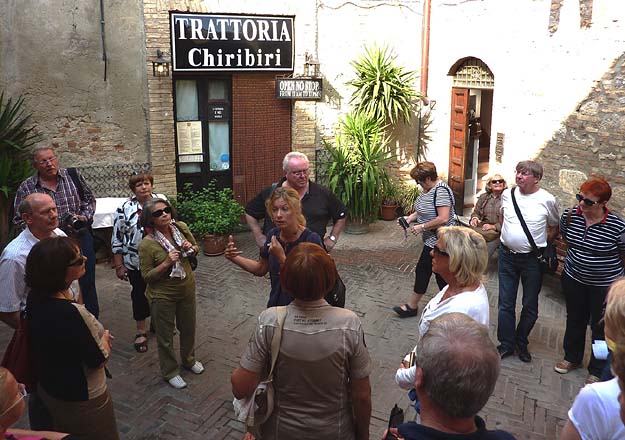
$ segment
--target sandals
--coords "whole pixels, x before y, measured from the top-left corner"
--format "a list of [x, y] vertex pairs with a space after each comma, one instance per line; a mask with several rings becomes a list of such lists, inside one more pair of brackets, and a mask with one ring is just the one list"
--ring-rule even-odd
[[409, 306], [409, 304], [404, 304], [405, 310], [400, 306], [395, 306], [394, 305], [393, 310], [400, 318], [413, 317], [418, 315], [418, 307], [414, 308], [414, 309]]
[[[144, 353], [148, 351], [148, 341], [147, 334], [145, 333], [138, 333], [135, 337], [135, 341], [134, 346], [135, 350], [139, 353]], [[144, 342], [135, 342], [140, 338], [144, 338]]]

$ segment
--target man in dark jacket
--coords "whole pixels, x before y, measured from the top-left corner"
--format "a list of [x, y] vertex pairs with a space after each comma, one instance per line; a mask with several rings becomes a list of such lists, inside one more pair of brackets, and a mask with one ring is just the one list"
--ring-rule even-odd
[[485, 440], [514, 440], [513, 436], [507, 432], [498, 430], [492, 431], [487, 430], [484, 422], [477, 414], [487, 402], [494, 389], [500, 371], [500, 358], [497, 350], [489, 337], [488, 329], [463, 313], [448, 313], [432, 321], [428, 330], [419, 342], [417, 349], [417, 364], [415, 382], [415, 388], [419, 399], [421, 423], [408, 422], [391, 429], [391, 433], [401, 439], [412, 440], [444, 440], [448, 439]]

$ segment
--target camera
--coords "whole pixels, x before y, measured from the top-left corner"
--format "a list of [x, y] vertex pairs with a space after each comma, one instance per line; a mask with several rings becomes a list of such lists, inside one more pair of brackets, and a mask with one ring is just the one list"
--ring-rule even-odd
[[75, 230], [79, 230], [85, 227], [86, 223], [79, 219], [74, 218], [73, 214], [69, 213], [66, 213], [59, 217], [59, 225], [61, 228], [66, 227], [70, 227]]
[[409, 228], [409, 224], [406, 220], [405, 217], [401, 216], [402, 217], [398, 217], [399, 224], [401, 225], [404, 230], [406, 230]]

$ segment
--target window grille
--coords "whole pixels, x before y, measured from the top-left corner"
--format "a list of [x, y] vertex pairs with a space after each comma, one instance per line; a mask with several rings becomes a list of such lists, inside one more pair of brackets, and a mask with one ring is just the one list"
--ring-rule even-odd
[[454, 75], [453, 82], [453, 86], [456, 87], [476, 89], [494, 89], [494, 76], [490, 70], [481, 60], [474, 58], [469, 58], [462, 63]]

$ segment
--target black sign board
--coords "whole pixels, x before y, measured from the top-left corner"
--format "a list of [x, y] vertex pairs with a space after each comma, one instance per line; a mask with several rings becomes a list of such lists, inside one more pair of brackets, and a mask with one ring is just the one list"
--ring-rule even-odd
[[276, 97], [280, 99], [311, 100], [320, 100], [322, 97], [322, 79], [310, 78], [276, 78]]
[[224, 104], [217, 104], [213, 105], [208, 105], [208, 120], [229, 120], [229, 110], [228, 105]]
[[294, 55], [294, 34], [293, 17], [196, 14], [188, 13], [170, 13], [172, 49], [172, 59], [173, 71], [292, 71]]

